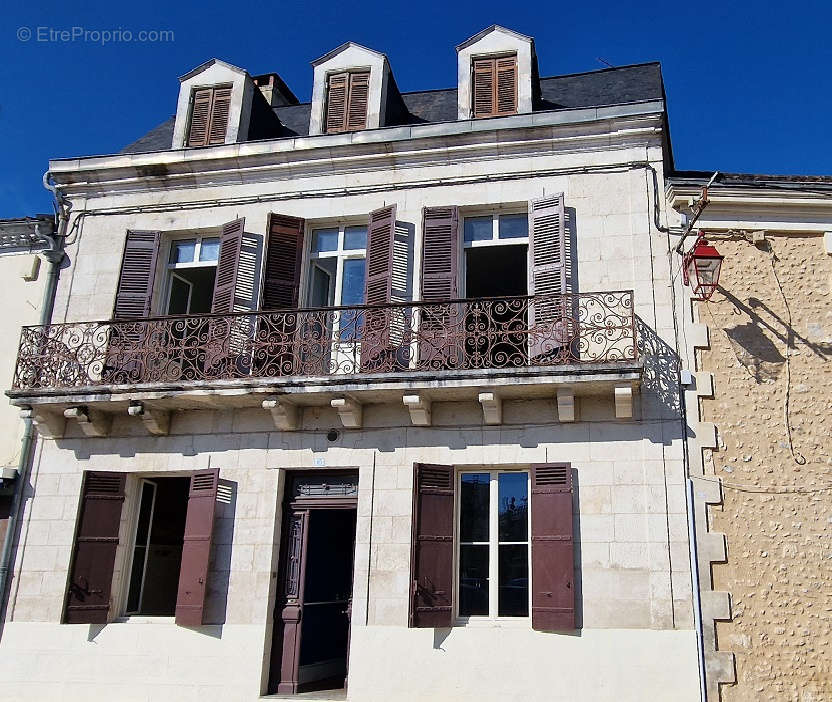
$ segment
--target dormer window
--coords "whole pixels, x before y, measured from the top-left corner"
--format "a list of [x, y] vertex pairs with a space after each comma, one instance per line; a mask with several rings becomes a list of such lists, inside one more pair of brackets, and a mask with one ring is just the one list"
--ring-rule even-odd
[[472, 60], [473, 107], [472, 114], [475, 119], [517, 114], [517, 57], [515, 53], [510, 55], [476, 58]]
[[192, 96], [192, 102], [188, 132], [187, 147], [198, 147], [225, 143], [231, 103], [232, 91], [232, 86], [228, 84], [194, 89]]
[[368, 102], [370, 83], [370, 71], [333, 73], [328, 76], [325, 122], [325, 133], [335, 133], [365, 129], [367, 125]]

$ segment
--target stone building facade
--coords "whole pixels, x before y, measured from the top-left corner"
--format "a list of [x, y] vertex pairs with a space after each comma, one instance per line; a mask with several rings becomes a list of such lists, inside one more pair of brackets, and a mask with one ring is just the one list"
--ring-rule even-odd
[[25, 332], [9, 396], [35, 419], [38, 434], [0, 650], [0, 698], [248, 700], [348, 682], [348, 699], [694, 700], [700, 697], [700, 662], [716, 671], [721, 658], [698, 647], [699, 610], [691, 582], [685, 421], [677, 322], [684, 309], [672, 271], [675, 219], [663, 192], [671, 161], [663, 85], [656, 63], [539, 79], [533, 39], [493, 26], [457, 47], [459, 84], [451, 90], [401, 94], [386, 55], [349, 43], [316, 60], [312, 104], [300, 104], [276, 73], [257, 76], [215, 59], [182, 76], [177, 115], [117, 155], [51, 161], [50, 175], [70, 209], [66, 253], [51, 325]]
[[[832, 699], [831, 643], [832, 562], [829, 558], [832, 448], [828, 420], [832, 406], [832, 304], [832, 182], [829, 178], [736, 175], [724, 174], [707, 190], [709, 203], [696, 224], [725, 257], [718, 289], [709, 302], [694, 302], [694, 336], [707, 326], [707, 340], [696, 353], [697, 381], [706, 376], [707, 392], [688, 392], [688, 415], [700, 414], [710, 440], [692, 439], [692, 454], [705, 449], [701, 483], [721, 484], [721, 497], [708, 507], [707, 523], [711, 533], [702, 542], [724, 534], [727, 551], [711, 565], [714, 592], [730, 593], [730, 605], [716, 614], [715, 637], [719, 667], [712, 671], [721, 683], [720, 698], [729, 702], [744, 700], [799, 700], [803, 702]], [[686, 214], [690, 198], [697, 198], [711, 174], [678, 173], [668, 180], [669, 202], [678, 211]]]

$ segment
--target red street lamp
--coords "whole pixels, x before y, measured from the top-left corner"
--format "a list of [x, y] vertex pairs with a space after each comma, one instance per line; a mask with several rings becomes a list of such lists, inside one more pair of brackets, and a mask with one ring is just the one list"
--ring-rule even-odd
[[696, 300], [705, 301], [710, 299], [718, 285], [721, 268], [724, 257], [700, 234], [691, 250], [684, 254], [682, 262], [683, 281], [685, 285], [691, 285]]

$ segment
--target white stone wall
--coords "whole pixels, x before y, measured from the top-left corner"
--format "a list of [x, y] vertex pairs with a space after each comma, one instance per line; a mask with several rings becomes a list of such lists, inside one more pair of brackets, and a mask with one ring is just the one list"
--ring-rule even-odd
[[[0, 316], [0, 387], [5, 390], [12, 385], [22, 326], [38, 324], [49, 263], [41, 261], [37, 279], [29, 281], [23, 280], [23, 273], [32, 271], [33, 260], [37, 254], [0, 255], [0, 295], [3, 301], [3, 312]], [[0, 467], [18, 468], [23, 424], [19, 419], [20, 410], [10, 405], [7, 397], [3, 394], [0, 398]]]
[[[269, 212], [305, 217], [309, 222], [364, 221], [371, 210], [395, 202], [399, 221], [412, 225], [414, 244], [413, 289], [418, 291], [422, 207], [454, 204], [464, 207], [517, 204], [562, 190], [574, 224], [574, 254], [579, 291], [634, 289], [646, 372], [632, 422], [615, 420], [612, 397], [578, 398], [578, 422], [559, 424], [553, 400], [506, 401], [501, 426], [485, 426], [477, 403], [435, 402], [432, 427], [413, 427], [403, 405], [366, 405], [363, 430], [343, 430], [337, 442], [327, 441], [326, 430], [341, 425], [331, 408], [306, 408], [299, 432], [276, 432], [269, 413], [259, 409], [189, 411], [173, 414], [170, 437], [149, 437], [138, 420], [117, 415], [110, 439], [84, 439], [71, 422], [67, 439], [40, 442], [16, 564], [6, 630], [0, 644], [0, 699], [37, 699], [62, 695], [66, 699], [256, 699], [266, 684], [275, 580], [282, 477], [288, 468], [355, 466], [360, 474], [354, 589], [350, 697], [356, 699], [478, 698], [483, 699], [695, 699], [698, 694], [685, 511], [684, 473], [667, 238], [655, 228], [653, 178], [649, 170], [622, 164], [649, 159], [662, 186], [662, 153], [658, 134], [633, 122], [633, 140], [609, 151], [586, 127], [541, 127], [511, 134], [513, 139], [551, 137], [552, 151], [536, 145], [534, 155], [503, 157], [488, 142], [494, 133], [480, 135], [489, 157], [459, 160], [436, 139], [396, 147], [433, 149], [419, 168], [373, 167], [341, 173], [335, 147], [302, 156], [309, 159], [298, 177], [220, 186], [207, 181], [197, 189], [114, 194], [89, 201], [59, 287], [55, 319], [73, 321], [110, 318], [126, 229], [177, 231], [212, 228], [244, 216], [247, 231], [264, 234]], [[527, 624], [506, 628], [468, 626], [445, 633], [407, 629], [413, 462], [475, 466], [570, 461], [577, 472], [575, 512], [579, 634], [534, 633]], [[228, 500], [219, 507], [207, 610], [218, 624], [185, 631], [169, 621], [115, 621], [103, 627], [60, 625], [83, 470], [112, 470], [140, 474], [176, 474], [216, 465]], [[120, 550], [113, 601], [123, 599], [126, 544]], [[101, 209], [137, 205], [172, 210], [104, 215]], [[244, 204], [209, 204], [230, 198], [247, 198]], [[604, 172], [581, 173], [588, 166]]]
[[[264, 656], [268, 656], [276, 569], [281, 472], [293, 468], [357, 466], [360, 474], [353, 612], [353, 627], [385, 628], [385, 632], [357, 632], [350, 655], [359, 689], [392, 689], [370, 660], [387, 641], [406, 649], [427, 635], [407, 629], [413, 462], [417, 461], [472, 466], [569, 460], [577, 471], [576, 534], [581, 635], [615, 647], [630, 629], [653, 656], [638, 665], [676, 671], [683, 681], [695, 676], [685, 518], [682, 459], [667, 458], [680, 447], [673, 420], [623, 424], [613, 419], [611, 401], [584, 402], [584, 415], [593, 419], [573, 425], [552, 424], [553, 402], [510, 402], [504, 409], [504, 427], [482, 427], [480, 409], [473, 403], [442, 403], [435, 406], [433, 428], [408, 428], [406, 410], [373, 404], [365, 409], [365, 430], [344, 432], [336, 443], [327, 441], [326, 430], [339, 424], [333, 410], [307, 409], [302, 432], [270, 432], [270, 416], [261, 410], [205, 411], [175, 415], [170, 437], [146, 437], [138, 422], [126, 416], [115, 421], [112, 438], [92, 440], [78, 437], [43, 443], [33, 474], [34, 498], [27, 502], [26, 525], [14, 580], [7, 633], [0, 648], [0, 696], [35, 699], [56, 685], [73, 700], [104, 675], [98, 698], [128, 682], [154, 699], [175, 698], [175, 683], [192, 679], [178, 676], [192, 656], [200, 657], [201, 689], [232, 699], [255, 699], [265, 683]], [[210, 466], [220, 467], [221, 486], [210, 571], [207, 618], [216, 625], [185, 631], [169, 620], [117, 620], [103, 627], [60, 624], [83, 470], [116, 470], [136, 474], [173, 475]], [[526, 624], [511, 632], [519, 646], [589, 661], [594, 648], [580, 644], [580, 637], [532, 632]], [[483, 659], [497, 661], [506, 644], [497, 631], [472, 627], [451, 634], [452, 641], [472, 642]], [[123, 535], [114, 581], [114, 617], [121, 612], [134, 490], [128, 488]], [[468, 643], [447, 649], [450, 669], [471, 664]], [[38, 683], [21, 678], [18, 656], [38, 660]], [[639, 677], [620, 660], [612, 666], [629, 686]], [[617, 688], [624, 698], [639, 699], [640, 688]], [[137, 653], [131, 661], [124, 658], [131, 645]], [[161, 675], [147, 677], [159, 665]]]

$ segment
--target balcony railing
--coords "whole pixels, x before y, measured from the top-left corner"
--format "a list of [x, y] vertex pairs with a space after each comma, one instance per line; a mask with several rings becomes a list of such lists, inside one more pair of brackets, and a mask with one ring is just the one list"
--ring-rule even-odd
[[120, 385], [163, 384], [250, 378], [314, 377], [330, 375], [457, 371], [625, 362], [637, 360], [632, 290], [613, 292], [469, 299], [437, 303], [414, 303], [206, 315], [157, 317], [125, 321], [80, 322], [23, 328], [13, 387], [17, 391]]

